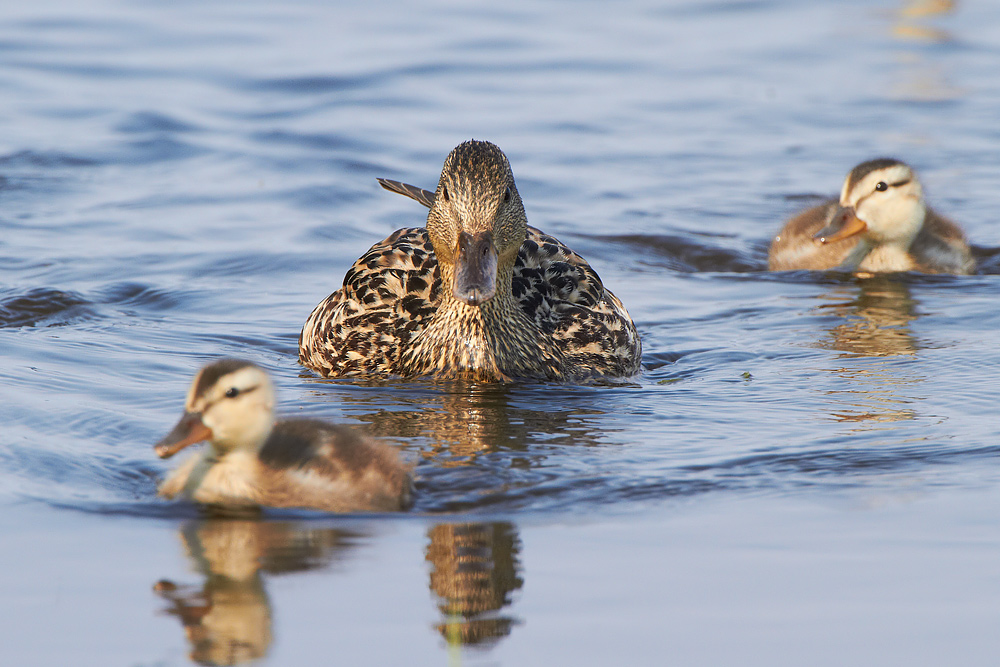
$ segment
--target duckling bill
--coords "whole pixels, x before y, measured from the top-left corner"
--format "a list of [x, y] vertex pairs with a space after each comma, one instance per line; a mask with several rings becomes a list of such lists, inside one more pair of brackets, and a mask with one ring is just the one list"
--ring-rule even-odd
[[494, 382], [522, 379], [576, 380], [634, 375], [640, 369], [641, 343], [627, 310], [584, 259], [556, 239], [529, 226], [506, 155], [493, 143], [471, 140], [456, 147], [446, 158], [436, 192], [380, 179], [385, 187], [413, 198], [429, 207], [426, 228], [403, 228], [374, 246], [349, 269], [341, 287], [316, 307], [306, 321], [299, 338], [299, 362], [325, 376], [416, 376], [455, 377]]
[[975, 262], [962, 230], [953, 222], [938, 214], [925, 204], [922, 186], [912, 167], [896, 159], [882, 158], [861, 163], [850, 171], [844, 183], [839, 200], [831, 200], [794, 216], [773, 240], [769, 254], [769, 270], [838, 270], [856, 272], [885, 272], [914, 271], [926, 273], [971, 274], [975, 269]]
[[169, 458], [190, 445], [207, 440], [210, 446], [179, 466], [162, 482], [157, 493], [167, 499], [179, 497], [201, 504], [227, 510], [251, 510], [264, 507], [312, 509], [333, 512], [393, 511], [409, 506], [412, 482], [409, 467], [402, 463], [396, 450], [365, 437], [348, 428], [308, 419], [274, 420], [274, 387], [264, 370], [248, 361], [225, 359], [206, 366], [198, 373], [187, 395], [184, 414], [172, 431], [154, 447], [160, 458]]

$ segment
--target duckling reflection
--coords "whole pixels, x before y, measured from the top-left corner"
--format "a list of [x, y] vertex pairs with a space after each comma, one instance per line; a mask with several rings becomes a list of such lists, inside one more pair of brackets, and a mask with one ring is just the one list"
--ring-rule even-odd
[[953, 13], [956, 8], [956, 2], [952, 0], [904, 0], [901, 7], [895, 14], [896, 21], [892, 31], [895, 37], [938, 43], [953, 41], [951, 35], [945, 30], [917, 22], [921, 20], [936, 18], [943, 15]]
[[896, 59], [899, 65], [899, 77], [892, 87], [892, 97], [898, 100], [932, 102], [953, 100], [960, 97], [964, 91], [950, 83], [948, 70], [940, 63], [931, 62], [927, 56], [935, 52], [920, 48], [921, 44], [935, 45], [953, 42], [954, 38], [948, 31], [934, 24], [933, 20], [951, 13], [957, 8], [954, 0], [905, 0], [893, 16], [894, 22], [891, 28], [892, 35], [909, 46], [897, 52]]
[[198, 571], [206, 577], [202, 586], [182, 585], [166, 580], [157, 583], [153, 589], [170, 605], [166, 612], [181, 619], [190, 648], [189, 659], [201, 665], [234, 665], [260, 659], [266, 655], [272, 640], [272, 612], [260, 571], [276, 574], [324, 567], [353, 544], [356, 534], [328, 528], [302, 528], [294, 524], [243, 520], [208, 520], [190, 523], [180, 533], [186, 552]]
[[[918, 318], [917, 303], [911, 296], [908, 285], [896, 275], [876, 275], [870, 278], [857, 280], [857, 293], [848, 295], [854, 286], [836, 290], [824, 297], [834, 302], [821, 305], [844, 320], [829, 330], [829, 336], [819, 341], [819, 347], [841, 351], [840, 358], [845, 360], [845, 364], [831, 370], [850, 383], [851, 389], [829, 393], [837, 399], [837, 407], [832, 416], [838, 421], [870, 423], [891, 422], [914, 419], [917, 413], [910, 407], [914, 401], [903, 393], [907, 387], [923, 381], [922, 377], [914, 375], [910, 366], [899, 364], [896, 360], [901, 357], [914, 356], [921, 347], [909, 324]], [[871, 363], [857, 364], [849, 360], [867, 357], [882, 359]]]
[[874, 275], [870, 278], [860, 279], [857, 284], [857, 293], [848, 296], [848, 290], [853, 292], [853, 287], [834, 292], [826, 296], [837, 301], [819, 306], [843, 318], [844, 322], [831, 329], [829, 340], [820, 343], [821, 347], [842, 351], [844, 355], [883, 356], [913, 355], [918, 348], [918, 343], [909, 324], [917, 318], [916, 304], [906, 283], [892, 275]]
[[445, 523], [434, 526], [427, 532], [430, 539], [425, 558], [431, 565], [430, 588], [438, 597], [438, 607], [444, 619], [434, 627], [451, 646], [490, 646], [509, 634], [517, 619], [501, 612], [512, 603], [512, 593], [522, 587], [524, 581], [519, 575], [521, 567], [518, 557], [521, 545], [515, 526], [506, 522], [485, 523]]

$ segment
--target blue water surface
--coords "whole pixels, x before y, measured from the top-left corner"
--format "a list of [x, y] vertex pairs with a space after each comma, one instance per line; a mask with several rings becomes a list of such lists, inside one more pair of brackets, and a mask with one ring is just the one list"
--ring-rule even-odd
[[[1000, 230], [994, 222], [1000, 178], [1000, 6], [987, 2], [554, 2], [544, 3], [182, 2], [43, 0], [0, 8], [0, 564], [0, 663], [23, 665], [319, 664], [993, 664], [1000, 648], [1000, 563], [997, 375], [1000, 368]], [[322, 380], [296, 363], [297, 335], [310, 309], [337, 287], [355, 257], [399, 227], [422, 225], [426, 209], [378, 187], [376, 176], [433, 188], [447, 152], [468, 138], [489, 139], [507, 151], [531, 222], [584, 255], [627, 306], [643, 337], [643, 372], [630, 383], [607, 386]], [[218, 521], [154, 497], [168, 466], [151, 449], [179, 416], [188, 383], [201, 364], [221, 356], [251, 358], [275, 375], [282, 412], [361, 427], [399, 446], [417, 467], [417, 504], [404, 516], [347, 517], [281, 514], [259, 521]], [[852, 165], [885, 154], [906, 160], [919, 171], [932, 205], [965, 228], [981, 266], [973, 276], [772, 274], [765, 271], [768, 242], [788, 215], [836, 192]]]

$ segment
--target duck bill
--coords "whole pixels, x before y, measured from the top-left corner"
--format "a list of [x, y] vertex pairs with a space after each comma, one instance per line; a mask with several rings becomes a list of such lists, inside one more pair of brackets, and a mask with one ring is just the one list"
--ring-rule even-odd
[[867, 229], [867, 224], [855, 215], [854, 207], [839, 207], [830, 218], [829, 224], [814, 235], [812, 239], [821, 244], [828, 244], [860, 234]]
[[456, 298], [471, 306], [478, 306], [492, 299], [495, 294], [497, 273], [497, 252], [491, 231], [486, 231], [473, 235], [463, 231], [459, 236], [458, 250], [456, 255], [453, 293]]
[[169, 458], [189, 445], [197, 443], [212, 437], [212, 430], [202, 422], [200, 413], [186, 412], [178, 423], [168, 435], [155, 445], [154, 451], [161, 458]]

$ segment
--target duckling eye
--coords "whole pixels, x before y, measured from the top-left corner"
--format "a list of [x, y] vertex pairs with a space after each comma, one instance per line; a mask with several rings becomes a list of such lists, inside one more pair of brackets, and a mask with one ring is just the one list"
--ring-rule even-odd
[[239, 395], [240, 391], [237, 387], [230, 387], [225, 393], [225, 397], [230, 398], [234, 398]]
[[445, 202], [450, 201], [450, 198], [448, 190], [446, 186], [442, 186], [442, 195]]
[[506, 203], [510, 201], [511, 197], [511, 187], [507, 186], [504, 193], [503, 197], [503, 201]]
[[886, 191], [888, 188], [887, 182], [881, 181], [876, 184], [875, 189], [877, 191]]

